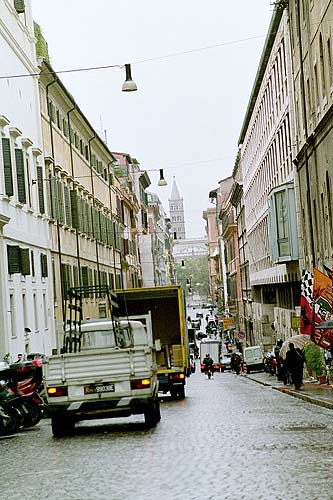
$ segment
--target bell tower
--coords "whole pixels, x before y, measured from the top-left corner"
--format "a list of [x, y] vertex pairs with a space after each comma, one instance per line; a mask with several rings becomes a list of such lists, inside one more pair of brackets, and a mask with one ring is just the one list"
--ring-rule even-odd
[[185, 225], [184, 208], [183, 198], [181, 197], [174, 176], [172, 189], [171, 196], [169, 200], [169, 208], [171, 224], [172, 226], [171, 231], [174, 236], [174, 239], [186, 239]]

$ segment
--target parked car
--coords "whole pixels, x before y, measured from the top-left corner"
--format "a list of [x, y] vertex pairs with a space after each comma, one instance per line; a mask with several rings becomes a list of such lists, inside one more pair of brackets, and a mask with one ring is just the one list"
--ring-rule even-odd
[[221, 372], [223, 372], [226, 370], [231, 370], [231, 354], [227, 353], [222, 353], [221, 360], [221, 364], [220, 362], [221, 368]]
[[250, 347], [246, 347], [244, 350], [244, 360], [246, 364], [247, 372], [248, 373], [249, 373], [254, 370], [264, 370], [264, 355], [262, 350], [260, 346], [252, 346]]

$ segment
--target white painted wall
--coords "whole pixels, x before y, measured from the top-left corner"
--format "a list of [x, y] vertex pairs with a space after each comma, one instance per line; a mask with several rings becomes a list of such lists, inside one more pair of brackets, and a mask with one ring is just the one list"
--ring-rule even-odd
[[[36, 165], [43, 165], [41, 127], [39, 97], [37, 75], [18, 78], [0, 78], [0, 117], [6, 117], [1, 120], [0, 135], [11, 139], [13, 176], [14, 186], [16, 178], [14, 147], [22, 148], [25, 160], [26, 171], [28, 175], [26, 179], [26, 190], [30, 191], [31, 201], [26, 204], [18, 203], [16, 187], [12, 197], [5, 196], [2, 149], [0, 140], [0, 217], [7, 217], [9, 221], [0, 232], [0, 277], [1, 281], [0, 294], [1, 321], [0, 326], [0, 357], [9, 352], [14, 359], [18, 352], [40, 352], [49, 353], [55, 345], [53, 319], [52, 273], [49, 249], [48, 224], [47, 217], [39, 215], [38, 192], [37, 183], [31, 182], [37, 179]], [[26, 13], [18, 15], [13, 6], [13, 0], [0, 1], [0, 43], [1, 77], [26, 74], [38, 74], [30, 0], [25, 0]], [[18, 274], [8, 275], [7, 245], [18, 245], [23, 248], [28, 248], [34, 255], [35, 276]], [[48, 254], [48, 278], [42, 278], [40, 272], [40, 253]], [[29, 328], [32, 332], [25, 335], [25, 328]]]

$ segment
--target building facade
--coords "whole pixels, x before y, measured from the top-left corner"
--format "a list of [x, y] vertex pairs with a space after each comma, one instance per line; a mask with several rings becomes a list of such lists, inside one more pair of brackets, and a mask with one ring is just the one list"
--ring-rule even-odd
[[171, 240], [170, 235], [170, 225], [162, 204], [157, 194], [148, 192], [148, 234], [144, 235], [140, 238], [140, 248], [142, 271], [143, 287], [163, 286], [171, 283], [170, 276], [169, 260], [170, 244]]
[[[48, 223], [45, 205], [45, 197], [46, 189], [42, 174], [43, 169], [42, 140], [38, 86], [38, 79], [35, 75], [22, 78], [0, 79], [0, 277], [0, 355], [9, 353], [13, 360], [18, 353], [38, 352], [50, 354], [55, 341], [52, 305], [53, 301], [51, 263], [51, 256], [48, 233]], [[34, 32], [30, 1], [18, 2], [8, 0], [0, 2], [0, 56], [2, 63], [2, 75], [34, 75], [38, 74]]]
[[[49, 64], [44, 60], [41, 65], [40, 82], [40, 92], [43, 144], [45, 161], [43, 176], [46, 186], [45, 210], [48, 217], [49, 230], [52, 258], [52, 270], [54, 290], [54, 316], [58, 339], [66, 319], [66, 301], [68, 289], [73, 286], [80, 287], [108, 285], [113, 289], [123, 287], [125, 281], [130, 279], [126, 272], [130, 268], [133, 273], [136, 265], [132, 258], [137, 249], [129, 248], [128, 230], [131, 224], [132, 202], [131, 193], [125, 192], [116, 174], [114, 165], [117, 161], [105, 143], [98, 135]], [[93, 300], [97, 296], [84, 295], [84, 318], [105, 316], [105, 301]], [[124, 269], [125, 261], [129, 265]]]
[[253, 342], [262, 344], [265, 350], [269, 350], [275, 343], [278, 338], [285, 338], [292, 334], [291, 319], [295, 312], [295, 307], [299, 305], [300, 285], [297, 211], [294, 180], [294, 168], [292, 160], [292, 146], [294, 142], [294, 127], [288, 17], [283, 5], [278, 3], [275, 7], [239, 140], [240, 161], [242, 170], [244, 211], [249, 267], [249, 277], [252, 295]]
[[300, 221], [299, 242], [301, 250], [301, 269], [312, 270], [314, 266], [324, 272], [328, 269], [332, 269], [333, 261], [333, 120], [333, 33], [332, 29], [333, 9], [333, 2], [329, 0], [316, 1], [312, 0], [290, 0], [288, 8], [289, 17], [295, 103], [296, 129], [293, 151], [294, 162], [296, 166], [299, 195], [299, 209]]

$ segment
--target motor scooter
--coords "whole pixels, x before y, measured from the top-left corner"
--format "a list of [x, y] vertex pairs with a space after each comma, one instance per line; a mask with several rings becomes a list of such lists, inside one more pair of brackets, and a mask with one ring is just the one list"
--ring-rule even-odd
[[41, 365], [36, 365], [34, 361], [25, 361], [18, 363], [10, 364], [11, 372], [11, 380], [10, 387], [16, 395], [25, 397], [24, 406], [25, 410], [24, 412], [23, 427], [31, 427], [36, 425], [41, 419], [43, 415], [45, 406], [42, 394], [43, 386], [41, 372]]
[[16, 433], [23, 423], [23, 415], [20, 409], [19, 398], [16, 396], [9, 390], [8, 385], [4, 380], [0, 380], [0, 435], [10, 435]]

